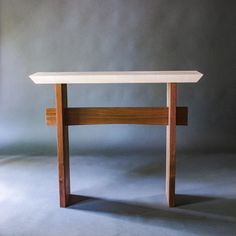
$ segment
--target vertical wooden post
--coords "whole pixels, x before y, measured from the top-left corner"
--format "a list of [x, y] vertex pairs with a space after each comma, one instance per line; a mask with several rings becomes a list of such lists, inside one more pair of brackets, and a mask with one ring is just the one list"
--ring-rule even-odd
[[56, 84], [55, 86], [56, 100], [56, 111], [57, 133], [57, 145], [58, 167], [59, 180], [60, 202], [60, 207], [65, 207], [69, 205], [70, 187], [70, 181], [69, 158], [69, 149], [68, 130], [68, 126], [65, 125], [65, 122], [64, 111], [67, 106], [67, 85], [65, 84]]
[[169, 207], [174, 207], [175, 205], [175, 186], [176, 164], [176, 84], [174, 83], [168, 83], [167, 86], [167, 96], [168, 118], [168, 124], [166, 130], [166, 196]]

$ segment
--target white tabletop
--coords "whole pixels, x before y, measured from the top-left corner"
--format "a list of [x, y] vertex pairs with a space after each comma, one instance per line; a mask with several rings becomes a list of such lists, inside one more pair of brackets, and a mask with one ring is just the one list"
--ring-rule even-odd
[[197, 71], [107, 71], [105, 72], [38, 72], [29, 76], [36, 84], [80, 84], [88, 84], [92, 83], [94, 84], [105, 83], [109, 84], [114, 83], [195, 83], [199, 81], [203, 74]]

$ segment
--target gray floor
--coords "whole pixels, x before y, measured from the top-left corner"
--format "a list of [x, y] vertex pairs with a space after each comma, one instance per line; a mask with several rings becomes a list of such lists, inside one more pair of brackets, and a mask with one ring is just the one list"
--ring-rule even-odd
[[58, 199], [56, 156], [22, 155], [0, 155], [0, 236], [15, 235], [19, 236], [76, 235], [87, 236], [150, 235], [236, 235], [236, 155], [219, 153], [205, 154], [179, 154], [177, 165], [177, 208], [168, 209], [165, 202], [164, 191], [165, 155], [156, 153], [135, 151], [105, 151], [83, 153], [71, 156], [71, 171], [72, 193], [88, 197], [87, 200], [66, 209], [59, 208]]

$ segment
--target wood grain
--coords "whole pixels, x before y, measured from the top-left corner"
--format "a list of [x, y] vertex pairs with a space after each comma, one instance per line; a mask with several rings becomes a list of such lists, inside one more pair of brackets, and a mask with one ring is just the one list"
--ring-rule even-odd
[[166, 192], [167, 202], [170, 208], [175, 206], [175, 186], [176, 164], [176, 95], [177, 91], [175, 83], [168, 83], [167, 86], [167, 105], [169, 109], [168, 122], [168, 124], [166, 128]]
[[68, 126], [66, 126], [65, 117], [65, 112], [64, 112], [67, 107], [67, 85], [63, 84], [57, 84], [56, 86], [55, 84], [56, 102], [56, 108], [55, 112], [56, 112], [57, 135], [57, 146], [58, 164], [59, 180], [60, 202], [60, 207], [65, 207], [69, 205], [70, 187], [70, 179], [69, 156], [69, 149], [68, 130]]
[[[168, 118], [169, 114], [168, 111], [168, 107], [153, 107], [149, 108], [145, 107], [128, 107], [124, 108], [122, 107], [110, 108], [106, 108], [98, 107], [96, 108], [66, 108], [64, 112], [65, 112], [65, 121], [66, 125], [84, 125], [107, 124], [135, 124], [158, 125], [168, 125]], [[188, 119], [188, 111], [187, 107], [178, 107], [176, 110], [176, 125], [187, 125]], [[46, 125], [56, 125], [56, 112], [55, 108], [46, 108]]]

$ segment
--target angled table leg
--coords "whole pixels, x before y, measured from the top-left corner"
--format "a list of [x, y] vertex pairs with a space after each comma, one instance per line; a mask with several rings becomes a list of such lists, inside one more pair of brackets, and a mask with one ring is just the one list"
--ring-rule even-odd
[[57, 135], [57, 145], [58, 167], [59, 180], [60, 202], [60, 207], [65, 207], [69, 205], [70, 189], [70, 180], [69, 159], [69, 149], [68, 130], [68, 126], [65, 125], [65, 119], [64, 115], [65, 113], [64, 111], [67, 106], [67, 85], [65, 84], [56, 84], [55, 86], [56, 100], [56, 113]]
[[167, 86], [167, 96], [168, 118], [168, 124], [166, 130], [166, 196], [169, 207], [174, 207], [175, 205], [175, 185], [176, 163], [176, 84], [174, 83], [168, 83]]

